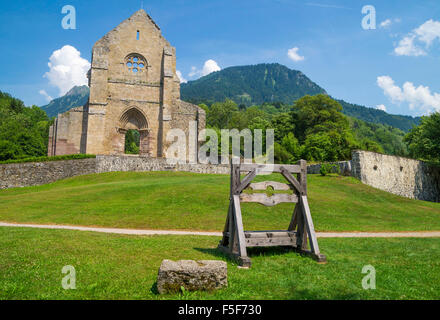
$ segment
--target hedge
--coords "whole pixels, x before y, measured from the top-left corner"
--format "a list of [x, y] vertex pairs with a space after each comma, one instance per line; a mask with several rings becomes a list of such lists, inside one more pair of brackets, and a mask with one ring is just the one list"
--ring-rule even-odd
[[0, 161], [0, 164], [24, 163], [31, 162], [42, 162], [55, 161], [70, 160], [83, 159], [92, 158], [96, 158], [96, 155], [84, 154], [76, 154], [72, 155], [67, 155], [53, 156], [49, 157], [47, 156], [37, 157], [33, 157], [18, 159], [13, 159], [4, 161]]

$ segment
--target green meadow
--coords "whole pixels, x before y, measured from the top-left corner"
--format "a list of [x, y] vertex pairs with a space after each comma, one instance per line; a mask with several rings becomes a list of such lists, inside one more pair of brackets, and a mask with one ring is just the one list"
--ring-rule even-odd
[[[440, 238], [369, 238], [319, 239], [321, 251], [328, 257], [328, 263], [323, 265], [283, 248], [249, 249], [253, 267], [247, 270], [237, 268], [236, 264], [221, 254], [216, 248], [220, 238], [201, 236], [132, 236], [65, 230], [52, 230], [0, 227], [0, 299], [440, 299]], [[82, 176], [64, 180], [48, 185], [0, 191], [0, 221], [43, 224], [54, 224], [151, 229], [220, 231], [224, 224], [228, 205], [229, 179], [228, 175], [211, 175], [169, 172], [153, 172], [141, 173], [127, 172]], [[440, 230], [440, 204], [413, 200], [389, 194], [362, 184], [351, 177], [308, 175], [308, 188], [311, 211], [317, 231], [417, 231]], [[156, 284], [158, 270], [162, 259], [220, 259], [228, 262], [229, 287], [215, 292], [181, 292], [164, 296], [158, 294]], [[244, 228], [250, 230], [284, 229], [288, 225], [293, 209], [291, 205], [283, 204], [270, 208], [255, 204], [243, 204]], [[61, 271], [64, 265], [75, 266], [77, 281], [75, 290], [64, 290], [60, 284], [64, 275]], [[362, 269], [367, 264], [376, 268], [376, 290], [365, 290], [362, 286]], [[280, 177], [273, 175], [269, 179], [282, 181]]]
[[[311, 259], [283, 249], [270, 249], [250, 250], [253, 266], [247, 270], [238, 268], [217, 251], [218, 237], [174, 236], [155, 236], [149, 237], [116, 235], [64, 230], [41, 230], [18, 228], [0, 228], [0, 299], [440, 299], [440, 239], [319, 239], [321, 250], [328, 256], [328, 264], [318, 264]], [[184, 292], [163, 296], [158, 294], [156, 284], [158, 269], [163, 259], [220, 259], [228, 262], [228, 288], [213, 292]], [[376, 290], [364, 290], [362, 286], [362, 267], [370, 264], [376, 268]], [[61, 271], [64, 265], [73, 265], [76, 271], [76, 290], [63, 290], [61, 283], [65, 275]]]
[[[143, 173], [125, 172], [82, 176], [64, 180], [48, 185], [0, 191], [0, 221], [47, 224], [58, 224], [149, 229], [221, 231], [225, 221], [229, 199], [229, 176], [172, 172], [147, 172]], [[440, 204], [408, 199], [381, 191], [365, 185], [352, 177], [308, 175], [308, 196], [316, 231], [417, 231], [440, 230]], [[269, 208], [256, 204], [243, 204], [243, 216], [245, 228], [251, 230], [283, 229], [288, 227], [293, 209], [292, 205], [284, 204]], [[259, 180], [274, 180], [283, 181], [280, 175], [258, 176]]]

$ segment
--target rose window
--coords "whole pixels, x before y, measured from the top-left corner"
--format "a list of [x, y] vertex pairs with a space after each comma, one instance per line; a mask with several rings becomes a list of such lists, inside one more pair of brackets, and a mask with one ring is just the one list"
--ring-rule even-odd
[[143, 73], [146, 67], [146, 63], [144, 58], [138, 55], [132, 55], [126, 58], [126, 67], [128, 68], [129, 72], [133, 72], [134, 74]]

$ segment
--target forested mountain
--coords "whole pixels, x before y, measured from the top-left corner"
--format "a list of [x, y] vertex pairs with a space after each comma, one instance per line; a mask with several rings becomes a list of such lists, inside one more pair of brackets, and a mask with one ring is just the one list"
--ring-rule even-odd
[[197, 80], [181, 84], [181, 98], [186, 101], [198, 104], [201, 103], [209, 103], [223, 101], [227, 98], [232, 100], [239, 104], [243, 104], [247, 106], [258, 105], [267, 102], [280, 102], [289, 104], [305, 95], [315, 95], [326, 91], [313, 82], [300, 71], [292, 70], [280, 64], [259, 64], [257, 65], [230, 67], [217, 72], [212, 73]]
[[[296, 100], [306, 95], [315, 95], [326, 91], [313, 82], [299, 71], [292, 70], [280, 64], [260, 64], [258, 65], [231, 67], [213, 73], [194, 81], [190, 81], [181, 85], [181, 96], [183, 100], [198, 104], [204, 103], [209, 105], [214, 102], [224, 101], [227, 97], [238, 104], [251, 105], [260, 105], [266, 102], [270, 103], [277, 102], [290, 105]], [[343, 107], [343, 113], [349, 116], [369, 122], [387, 125], [407, 131], [420, 122], [420, 118], [400, 115], [392, 115], [383, 111], [349, 103], [342, 100], [337, 100]]]
[[414, 126], [418, 125], [421, 119], [420, 117], [416, 117], [401, 115], [395, 115], [387, 113], [384, 111], [373, 108], [370, 108], [354, 104], [348, 103], [342, 100], [336, 100], [341, 104], [343, 108], [343, 113], [354, 118], [362, 120], [373, 123], [386, 125], [394, 127], [407, 132]]
[[64, 113], [72, 108], [82, 106], [87, 103], [89, 95], [89, 87], [84, 85], [85, 86], [75, 86], [65, 95], [61, 97], [57, 98], [53, 100], [47, 105], [40, 107], [46, 112], [49, 117], [53, 117], [58, 115], [60, 113]]

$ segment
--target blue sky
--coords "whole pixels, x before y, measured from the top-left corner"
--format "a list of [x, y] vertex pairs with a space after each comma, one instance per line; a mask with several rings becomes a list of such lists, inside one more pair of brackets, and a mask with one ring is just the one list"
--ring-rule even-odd
[[[143, 7], [161, 28], [164, 35], [177, 50], [177, 66], [183, 77], [188, 80], [196, 79], [201, 74], [205, 61], [212, 60], [221, 68], [238, 65], [279, 62], [293, 69], [300, 70], [334, 97], [370, 107], [383, 106], [389, 113], [417, 115], [426, 114], [434, 110], [440, 110], [440, 4], [438, 0], [384, 0], [380, 1], [362, 0], [312, 0], [308, 1], [280, 0], [179, 0], [143, 0]], [[49, 82], [50, 77], [43, 77], [49, 70], [48, 62], [53, 53], [66, 45], [70, 45], [80, 52], [81, 58], [91, 61], [91, 47], [100, 38], [141, 7], [141, 0], [71, 1], [31, 1], [18, 0], [0, 2], [0, 90], [8, 92], [24, 101], [28, 105], [45, 105], [48, 99], [39, 91], [43, 90], [52, 98], [58, 97], [61, 91], [60, 87]], [[76, 30], [66, 30], [61, 27], [63, 16], [61, 10], [66, 4], [76, 7]], [[376, 29], [363, 30], [361, 23], [365, 15], [361, 12], [364, 5], [374, 5], [376, 12]], [[289, 48], [293, 54], [289, 57]]]

